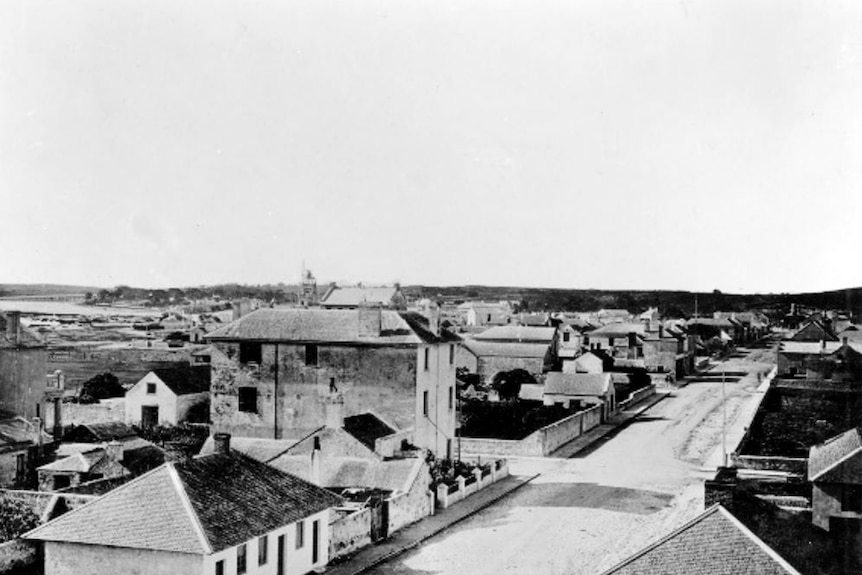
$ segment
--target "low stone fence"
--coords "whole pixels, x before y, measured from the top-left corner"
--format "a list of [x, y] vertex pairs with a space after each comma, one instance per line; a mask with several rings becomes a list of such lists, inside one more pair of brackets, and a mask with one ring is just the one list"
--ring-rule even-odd
[[333, 512], [335, 519], [330, 522], [329, 555], [330, 560], [349, 554], [371, 543], [371, 518], [372, 510], [368, 507], [352, 512], [337, 510]]
[[655, 394], [656, 390], [655, 384], [639, 389], [631, 393], [627, 399], [618, 403], [616, 408], [620, 411], [625, 410], [640, 402], [642, 400]]
[[733, 466], [739, 469], [788, 473], [798, 475], [807, 475], [808, 458], [799, 458], [768, 456], [740, 455], [734, 452], [731, 456], [731, 461]]
[[508, 464], [505, 459], [495, 461], [490, 464], [490, 468], [476, 468], [471, 478], [458, 477], [456, 485], [438, 484], [436, 498], [436, 508], [445, 509], [478, 491], [485, 488], [509, 475]]
[[504, 440], [489, 438], [460, 438], [462, 457], [481, 455], [512, 456], [529, 456], [540, 457], [548, 455], [563, 445], [575, 439], [584, 433], [600, 425], [602, 405], [596, 405], [586, 410], [578, 412], [572, 415], [538, 430], [520, 440]]

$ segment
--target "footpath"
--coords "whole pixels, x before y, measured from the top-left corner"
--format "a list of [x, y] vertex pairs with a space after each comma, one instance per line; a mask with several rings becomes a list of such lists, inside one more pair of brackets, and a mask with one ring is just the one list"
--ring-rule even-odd
[[328, 575], [356, 575], [364, 573], [417, 546], [452, 526], [478, 513], [538, 477], [537, 473], [531, 476], [511, 476], [499, 481], [444, 510], [439, 510], [432, 516], [427, 517], [397, 532], [391, 537], [374, 545], [365, 548], [337, 563], [329, 566], [322, 572]]

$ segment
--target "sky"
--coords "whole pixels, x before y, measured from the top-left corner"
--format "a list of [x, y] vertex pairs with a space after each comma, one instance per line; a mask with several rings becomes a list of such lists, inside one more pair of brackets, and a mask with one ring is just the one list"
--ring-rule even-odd
[[862, 4], [855, 0], [289, 0], [83, 0], [78, 1], [4, 0], [0, 13], [0, 282], [168, 287], [223, 283], [295, 283], [304, 263], [322, 281], [443, 285], [473, 284], [568, 288], [713, 290], [729, 292], [802, 292], [862, 286], [862, 224]]

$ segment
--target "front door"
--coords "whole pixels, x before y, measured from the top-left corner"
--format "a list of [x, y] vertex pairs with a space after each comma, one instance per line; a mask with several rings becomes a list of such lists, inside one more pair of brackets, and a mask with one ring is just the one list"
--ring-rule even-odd
[[147, 428], [157, 427], [159, 420], [159, 410], [158, 406], [141, 406], [141, 423], [142, 427]]

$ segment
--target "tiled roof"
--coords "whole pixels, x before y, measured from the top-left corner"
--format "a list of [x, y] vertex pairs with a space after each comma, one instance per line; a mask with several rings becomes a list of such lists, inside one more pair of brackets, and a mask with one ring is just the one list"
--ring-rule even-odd
[[393, 434], [396, 430], [391, 427], [372, 413], [363, 413], [357, 415], [345, 417], [343, 423], [343, 427], [345, 431], [373, 450], [377, 439]]
[[5, 315], [0, 312], [0, 349], [9, 348], [13, 349], [18, 348], [43, 347], [47, 344], [33, 331], [19, 323], [18, 338], [17, 344], [7, 337], [6, 331], [7, 327], [7, 319]]
[[822, 443], [811, 447], [808, 462], [808, 480], [829, 483], [862, 484], [862, 430], [855, 428], [847, 431]]
[[577, 395], [602, 396], [608, 393], [611, 383], [611, 373], [574, 373], [550, 372], [546, 374], [545, 385], [545, 395]]
[[210, 391], [210, 375], [211, 371], [209, 366], [199, 366], [197, 367], [185, 367], [163, 368], [154, 370], [153, 373], [170, 389], [177, 395], [181, 395], [205, 392]]
[[397, 291], [395, 287], [336, 287], [330, 291], [320, 303], [323, 307], [330, 306], [356, 307], [363, 303], [390, 305]]
[[466, 349], [478, 357], [502, 357], [525, 358], [543, 359], [549, 351], [549, 344], [545, 343], [520, 343], [488, 342], [472, 340], [466, 340], [461, 343]]
[[799, 575], [798, 571], [721, 506], [716, 505], [672, 533], [609, 570], [603, 575], [644, 575], [651, 574], [674, 575]]
[[80, 452], [39, 467], [38, 470], [52, 471], [75, 472], [89, 472], [93, 466], [97, 463], [105, 456], [105, 452], [102, 448], [94, 446], [94, 449], [84, 452]]
[[476, 340], [510, 342], [530, 342], [550, 344], [554, 337], [557, 328], [548, 327], [522, 326], [507, 325], [490, 328], [474, 336]]
[[97, 500], [64, 515], [26, 534], [25, 538], [202, 554], [207, 554], [231, 547], [341, 503], [340, 498], [325, 490], [239, 454], [223, 455], [215, 454], [179, 463], [168, 463], [110, 492]]
[[394, 345], [416, 345], [424, 343], [437, 343], [443, 341], [457, 341], [457, 337], [442, 329], [440, 337], [428, 331], [428, 321], [418, 313], [381, 310], [381, 333], [376, 336], [367, 337], [359, 335], [359, 312], [354, 310], [298, 309], [260, 309], [249, 314], [228, 325], [208, 334], [208, 339], [230, 341], [243, 340], [262, 341]]

